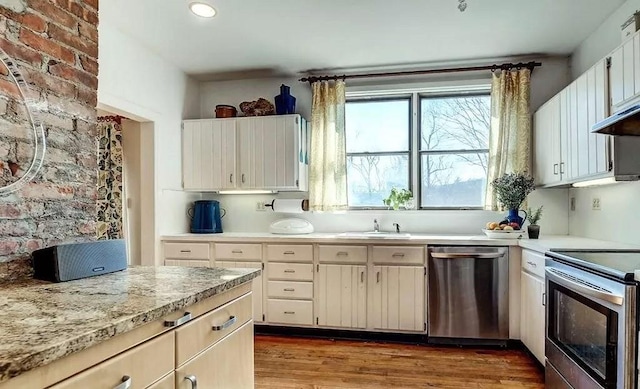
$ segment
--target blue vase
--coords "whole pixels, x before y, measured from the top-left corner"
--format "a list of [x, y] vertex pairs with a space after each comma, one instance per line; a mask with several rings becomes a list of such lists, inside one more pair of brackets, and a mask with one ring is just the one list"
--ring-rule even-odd
[[280, 115], [293, 114], [295, 113], [296, 98], [290, 94], [290, 87], [282, 84], [280, 88], [280, 95], [276, 96], [275, 97], [276, 114]]
[[[517, 223], [521, 229], [523, 225], [527, 218], [527, 213], [523, 210], [513, 209], [508, 210], [508, 214], [506, 219], [511, 223]], [[519, 216], [519, 212], [524, 212], [525, 216], [524, 218], [523, 218]]]

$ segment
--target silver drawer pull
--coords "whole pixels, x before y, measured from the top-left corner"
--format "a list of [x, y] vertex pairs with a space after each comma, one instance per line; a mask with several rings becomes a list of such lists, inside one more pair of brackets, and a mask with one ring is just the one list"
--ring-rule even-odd
[[186, 380], [190, 381], [192, 389], [197, 389], [197, 379], [195, 375], [189, 375], [185, 377], [185, 381]]
[[403, 253], [395, 253], [391, 256], [394, 257], [403, 257], [406, 255]]
[[212, 326], [212, 330], [215, 331], [220, 331], [225, 329], [231, 326], [236, 323], [237, 319], [235, 316], [230, 316], [229, 320], [228, 320], [224, 323], [222, 325], [216, 326]]
[[293, 292], [296, 290], [293, 288], [286, 288], [282, 290], [285, 290], [283, 291], [289, 292]]
[[284, 270], [284, 273], [295, 273], [295, 270], [291, 269], [288, 269]]
[[191, 320], [192, 316], [190, 312], [185, 312], [185, 314], [180, 318], [176, 320], [166, 321], [164, 321], [164, 326], [167, 327], [175, 327], [183, 324]]
[[537, 267], [537, 264], [531, 261], [527, 261], [527, 265], [528, 264], [533, 267]]
[[287, 255], [295, 255], [295, 252], [293, 251], [286, 251], [282, 254]]
[[348, 256], [348, 252], [340, 251], [342, 252], [339, 252], [338, 251], [337, 256]]
[[128, 389], [131, 387], [132, 383], [132, 378], [129, 376], [123, 376], [121, 381], [123, 382], [115, 387], [113, 388], [115, 389]]
[[232, 250], [232, 253], [235, 254], [241, 254], [244, 252], [241, 250]]
[[293, 311], [284, 311], [284, 314], [291, 315], [295, 314], [295, 312]]
[[180, 250], [181, 253], [191, 253], [191, 250]]

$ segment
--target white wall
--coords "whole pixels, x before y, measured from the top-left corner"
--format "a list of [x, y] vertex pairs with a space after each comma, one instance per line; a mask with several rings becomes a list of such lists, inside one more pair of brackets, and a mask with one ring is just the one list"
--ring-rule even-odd
[[580, 75], [586, 71], [598, 61], [603, 58], [621, 43], [621, 25], [640, 8], [640, 0], [628, 0], [618, 9], [582, 43], [574, 52], [572, 56], [572, 79], [576, 79]]
[[[632, 244], [640, 244], [640, 239], [635, 221], [636, 215], [640, 215], [640, 183], [623, 183], [614, 185], [601, 187], [570, 189], [570, 196], [575, 198], [576, 210], [569, 212], [569, 234]], [[628, 0], [603, 23], [600, 27], [577, 48], [572, 57], [572, 77], [576, 78], [621, 44], [621, 24], [637, 10], [640, 10], [640, 0]], [[601, 210], [597, 211], [592, 210], [592, 198], [600, 198]]]
[[[399, 223], [404, 230], [412, 232], [478, 234], [488, 221], [501, 221], [503, 214], [486, 211], [350, 211], [343, 214], [329, 214], [307, 213], [297, 216], [310, 220], [317, 231], [330, 232], [347, 230], [358, 231], [372, 229], [373, 219], [378, 219], [382, 229], [391, 230], [393, 222]], [[219, 81], [202, 83], [200, 87], [201, 118], [213, 118], [216, 104], [227, 104], [238, 106], [240, 102], [264, 97], [272, 101], [279, 92], [279, 86], [283, 83], [292, 87], [291, 93], [297, 98], [297, 112], [309, 119], [311, 111], [311, 91], [308, 84], [299, 82], [296, 78], [266, 78], [231, 81]], [[269, 211], [256, 211], [257, 201], [269, 202], [274, 198], [303, 198], [304, 194], [278, 194], [269, 196], [261, 195], [203, 195], [203, 199], [217, 199], [227, 211], [227, 215], [223, 220], [223, 230], [229, 232], [265, 232], [272, 221], [287, 216]], [[542, 58], [543, 66], [533, 72], [531, 93], [532, 109], [536, 109], [566, 85], [569, 79], [568, 58], [562, 57]], [[568, 234], [568, 190], [539, 190], [530, 195], [530, 207], [544, 205], [546, 210], [541, 223], [543, 234]], [[351, 88], [361, 90], [368, 87], [370, 83], [362, 82], [350, 82]], [[414, 84], [415, 80], [408, 80], [406, 84], [399, 85], [395, 79], [395, 88]], [[490, 84], [490, 73], [486, 73], [486, 81]]]
[[101, 3], [99, 33], [99, 73], [98, 104], [100, 108], [143, 122], [143, 153], [153, 153], [153, 162], [142, 164], [144, 180], [141, 190], [149, 192], [143, 205], [142, 260], [143, 264], [158, 264], [159, 235], [164, 234], [186, 232], [185, 212], [188, 205], [196, 196], [179, 190], [181, 186], [181, 119], [199, 117], [199, 106], [198, 83], [188, 77], [176, 67], [141, 45], [134, 39], [115, 28], [110, 20], [120, 17], [119, 12], [109, 1]]

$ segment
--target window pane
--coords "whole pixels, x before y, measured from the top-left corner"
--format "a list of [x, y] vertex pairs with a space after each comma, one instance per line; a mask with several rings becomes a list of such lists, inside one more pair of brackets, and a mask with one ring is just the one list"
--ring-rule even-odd
[[376, 152], [405, 151], [409, 150], [409, 135], [410, 103], [408, 99], [396, 100], [347, 102], [345, 110], [346, 144], [348, 153], [357, 152]]
[[422, 178], [421, 207], [481, 207], [484, 203], [487, 172], [487, 153], [471, 153], [467, 154], [423, 154], [421, 158]]
[[488, 142], [491, 117], [490, 108], [490, 95], [483, 96], [430, 98], [421, 98], [421, 150], [467, 150], [488, 149]]
[[383, 201], [389, 194], [392, 187], [400, 189], [409, 189], [408, 180], [409, 173], [408, 162], [408, 155], [369, 155], [367, 156], [348, 156], [347, 161], [348, 193], [349, 206], [360, 207], [384, 207]]

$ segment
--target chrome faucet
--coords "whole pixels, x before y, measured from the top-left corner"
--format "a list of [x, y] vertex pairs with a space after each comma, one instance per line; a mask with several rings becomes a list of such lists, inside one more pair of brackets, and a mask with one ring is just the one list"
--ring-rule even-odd
[[377, 219], [374, 219], [374, 224], [373, 228], [374, 232], [379, 232], [380, 229]]
[[395, 226], [396, 232], [396, 233], [400, 233], [400, 225], [397, 223], [393, 223], [394, 228]]

